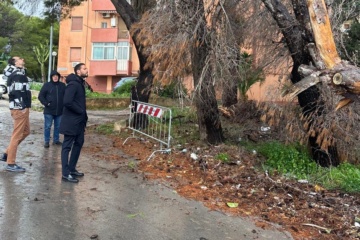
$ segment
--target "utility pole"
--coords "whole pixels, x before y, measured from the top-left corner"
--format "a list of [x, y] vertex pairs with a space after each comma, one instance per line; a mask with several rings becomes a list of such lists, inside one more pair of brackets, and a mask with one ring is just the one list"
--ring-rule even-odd
[[51, 23], [50, 30], [50, 35], [49, 52], [49, 56], [48, 73], [48, 82], [50, 82], [50, 77], [52, 65], [52, 56], [53, 40], [53, 23]]

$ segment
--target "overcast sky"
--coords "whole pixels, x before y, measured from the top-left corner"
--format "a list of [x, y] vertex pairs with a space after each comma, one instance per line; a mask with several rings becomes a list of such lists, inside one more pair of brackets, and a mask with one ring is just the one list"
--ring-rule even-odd
[[24, 14], [27, 15], [39, 17], [43, 17], [42, 14], [44, 10], [44, 5], [42, 0], [19, 0], [17, 4], [14, 4], [14, 7]]

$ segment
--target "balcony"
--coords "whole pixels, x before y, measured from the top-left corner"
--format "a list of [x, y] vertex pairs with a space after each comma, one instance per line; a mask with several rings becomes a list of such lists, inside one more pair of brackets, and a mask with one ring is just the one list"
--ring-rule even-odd
[[92, 11], [116, 11], [115, 7], [110, 0], [92, 0]]
[[131, 75], [132, 73], [132, 62], [129, 60], [90, 60], [90, 65], [89, 69], [90, 73], [89, 75], [94, 76], [106, 76], [125, 75]]
[[129, 60], [117, 60], [117, 74], [120, 75], [126, 75], [131, 76], [132, 74], [132, 62]]
[[91, 42], [117, 42], [119, 33], [117, 32], [119, 32], [117, 28], [93, 28], [91, 31]]
[[90, 75], [95, 76], [106, 76], [110, 75], [111, 76], [115, 76], [117, 73], [117, 61], [115, 60], [90, 60], [90, 68], [89, 66]]

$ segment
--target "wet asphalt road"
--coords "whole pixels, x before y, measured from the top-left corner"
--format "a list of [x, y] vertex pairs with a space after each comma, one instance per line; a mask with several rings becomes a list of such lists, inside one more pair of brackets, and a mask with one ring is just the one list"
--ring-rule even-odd
[[[140, 175], [126, 172], [124, 163], [99, 159], [95, 156], [88, 156], [82, 153], [77, 168], [85, 173], [85, 177], [77, 184], [62, 182], [61, 177], [60, 146], [52, 146], [48, 149], [43, 149], [43, 113], [31, 111], [30, 115], [31, 127], [31, 134], [21, 145], [26, 147], [18, 152], [17, 163], [28, 170], [24, 173], [13, 173], [5, 171], [5, 163], [0, 162], [0, 240], [80, 240], [87, 239], [116, 240], [179, 240], [268, 239], [292, 239], [290, 234], [271, 229], [266, 230], [256, 227], [253, 222], [248, 219], [231, 217], [215, 211], [210, 211], [200, 203], [182, 198], [171, 189], [157, 182], [144, 181]], [[4, 150], [10, 139], [12, 128], [12, 121], [8, 108], [8, 101], [3, 99], [0, 103], [0, 153]], [[104, 115], [108, 119], [117, 119], [122, 118], [119, 111], [89, 111], [89, 124], [105, 122]], [[112, 148], [109, 141], [109, 152], [121, 155], [125, 158], [131, 159], [120, 151]], [[104, 143], [111, 140], [101, 136], [92, 136], [86, 135]], [[115, 178], [112, 173], [115, 169], [119, 169]], [[87, 142], [85, 138], [85, 147], [90, 147]]]

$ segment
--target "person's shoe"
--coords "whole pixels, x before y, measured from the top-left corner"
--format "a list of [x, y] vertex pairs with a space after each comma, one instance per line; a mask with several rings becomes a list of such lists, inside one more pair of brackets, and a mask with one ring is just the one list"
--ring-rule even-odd
[[46, 142], [45, 141], [44, 148], [49, 148], [49, 144], [50, 143]]
[[5, 153], [4, 152], [0, 160], [6, 162], [7, 160], [7, 154]]
[[7, 165], [6, 170], [6, 171], [15, 172], [24, 172], [26, 171], [25, 168], [23, 168], [15, 164], [11, 166], [9, 165]]
[[74, 177], [73, 176], [69, 174], [69, 175], [66, 176], [62, 176], [62, 180], [65, 181], [73, 183], [77, 183], [80, 181]]
[[62, 145], [62, 142], [58, 141], [56, 142], [54, 142], [53, 145]]
[[74, 172], [70, 172], [70, 175], [77, 177], [83, 177], [84, 175], [84, 173], [78, 172], [76, 169]]

